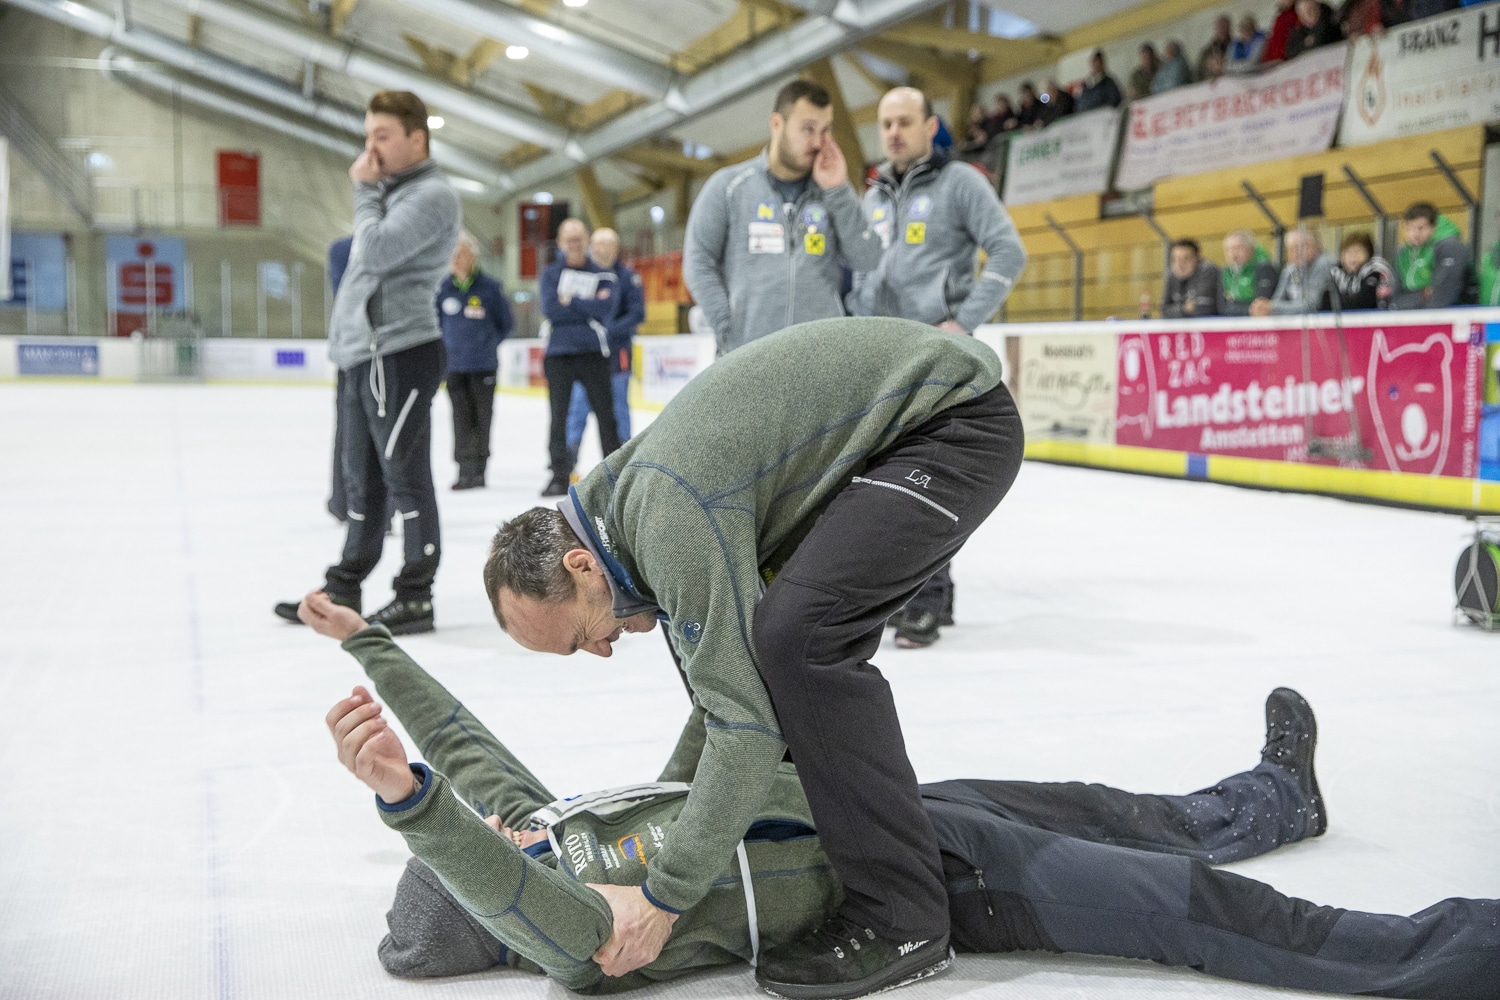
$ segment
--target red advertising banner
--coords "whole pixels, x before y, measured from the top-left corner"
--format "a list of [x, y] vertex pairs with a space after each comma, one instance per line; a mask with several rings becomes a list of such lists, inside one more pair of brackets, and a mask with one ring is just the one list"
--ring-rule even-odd
[[1319, 324], [1305, 335], [1299, 329], [1122, 334], [1118, 343], [1116, 444], [1193, 453], [1469, 478], [1478, 475], [1477, 440], [1485, 358], [1484, 327], [1475, 323], [1471, 333], [1449, 322], [1389, 326], [1357, 325], [1341, 331]]
[[220, 226], [259, 226], [261, 221], [260, 212], [260, 197], [259, 154], [220, 150], [217, 154], [217, 183], [218, 217]]

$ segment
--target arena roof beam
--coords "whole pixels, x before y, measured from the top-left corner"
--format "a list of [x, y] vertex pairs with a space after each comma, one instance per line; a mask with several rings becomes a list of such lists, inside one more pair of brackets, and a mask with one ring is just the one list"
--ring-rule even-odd
[[[229, 60], [143, 29], [120, 27], [109, 14], [65, 0], [4, 0], [14, 6], [110, 42], [119, 47], [287, 111], [341, 131], [362, 147], [363, 115], [360, 110], [340, 105], [301, 91], [276, 78]], [[445, 168], [505, 193], [515, 190], [509, 176], [498, 165], [467, 151], [434, 140], [433, 151]], [[149, 68], [132, 63], [131, 72], [138, 77]], [[267, 112], [253, 108], [261, 116], [274, 117]], [[176, 79], [157, 73], [164, 79]]]
[[943, 0], [862, 0], [855, 24], [842, 23], [830, 17], [809, 16], [766, 38], [682, 83], [664, 98], [629, 111], [608, 124], [567, 144], [561, 153], [552, 153], [516, 170], [513, 178], [522, 189], [574, 170], [578, 165], [606, 156], [707, 113], [770, 82], [794, 73], [812, 62], [831, 55], [902, 20], [936, 7]]
[[360, 79], [381, 88], [402, 88], [420, 93], [429, 104], [504, 134], [553, 149], [565, 148], [570, 139], [568, 131], [527, 110], [512, 107], [493, 98], [435, 78], [409, 66], [334, 39], [289, 20], [227, 0], [192, 0], [192, 12], [318, 65]]
[[581, 76], [655, 98], [665, 97], [674, 82], [671, 70], [665, 66], [577, 32], [504, 3], [469, 0], [397, 0], [403, 5], [444, 19], [482, 34], [527, 47], [535, 55], [556, 63]]

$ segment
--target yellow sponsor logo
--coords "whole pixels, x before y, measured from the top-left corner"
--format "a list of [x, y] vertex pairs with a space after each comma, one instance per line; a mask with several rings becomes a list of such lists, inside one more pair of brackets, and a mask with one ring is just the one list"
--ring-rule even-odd
[[807, 254], [821, 256], [825, 254], [826, 250], [826, 238], [824, 234], [818, 233], [806, 233], [804, 241], [804, 249]]
[[772, 205], [765, 203], [760, 203], [757, 208], [757, 220], [774, 220], [775, 216], [775, 211]]
[[915, 245], [925, 243], [926, 224], [922, 222], [909, 222], [906, 227], [905, 234], [905, 243]]

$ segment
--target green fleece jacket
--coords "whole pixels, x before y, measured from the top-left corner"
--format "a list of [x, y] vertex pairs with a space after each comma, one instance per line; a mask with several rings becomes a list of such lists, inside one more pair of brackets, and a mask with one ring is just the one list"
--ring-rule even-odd
[[[359, 661], [384, 704], [398, 718], [431, 768], [415, 766], [422, 786], [410, 799], [393, 804], [375, 800], [382, 817], [485, 929], [504, 944], [499, 961], [512, 967], [543, 971], [574, 991], [605, 993], [635, 988], [701, 968], [748, 960], [752, 954], [743, 881], [733, 850], [711, 879], [700, 902], [675, 922], [668, 942], [655, 962], [622, 977], [605, 977], [591, 955], [612, 933], [612, 913], [604, 898], [584, 884], [640, 885], [681, 821], [686, 794], [656, 794], [622, 808], [581, 812], [553, 827], [563, 856], [529, 857], [483, 823], [481, 816], [497, 814], [512, 828], [525, 829], [532, 814], [554, 800], [552, 794], [458, 700], [400, 649], [383, 626], [373, 626], [346, 638], [342, 647]], [[843, 893], [811, 828], [811, 815], [793, 766], [775, 766], [767, 792], [750, 819], [760, 824], [745, 837], [762, 950], [798, 939], [813, 931], [839, 905]]]
[[821, 320], [785, 329], [727, 354], [688, 384], [651, 426], [595, 467], [572, 491], [573, 521], [583, 525], [619, 587], [666, 614], [666, 627], [701, 712], [690, 721], [667, 776], [694, 784], [651, 867], [644, 886], [648, 898], [665, 909], [683, 911], [699, 902], [730, 863], [736, 844], [767, 801], [785, 749], [771, 702], [756, 668], [751, 619], [764, 582], [781, 566], [835, 494], [906, 431], [997, 386], [1002, 363], [990, 348], [972, 338], [955, 336], [916, 322], [886, 317]]

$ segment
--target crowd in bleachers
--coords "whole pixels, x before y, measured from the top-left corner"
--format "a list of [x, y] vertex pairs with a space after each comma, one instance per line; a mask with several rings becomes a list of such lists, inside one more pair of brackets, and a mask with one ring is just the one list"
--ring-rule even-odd
[[1124, 87], [1109, 73], [1102, 49], [1091, 55], [1089, 75], [1066, 86], [1050, 79], [1041, 91], [1030, 81], [1021, 84], [1015, 101], [1006, 93], [997, 94], [990, 109], [978, 103], [971, 110], [962, 152], [977, 157], [998, 138], [1013, 132], [1040, 129], [1062, 118], [1103, 107], [1113, 107], [1190, 84], [1251, 72], [1315, 49], [1363, 35], [1381, 33], [1398, 25], [1489, 0], [1344, 0], [1337, 9], [1319, 0], [1278, 0], [1265, 29], [1254, 14], [1243, 14], [1237, 25], [1229, 15], [1220, 15], [1213, 24], [1212, 35], [1191, 64], [1182, 41], [1145, 42], [1138, 49], [1138, 63], [1129, 73]]

